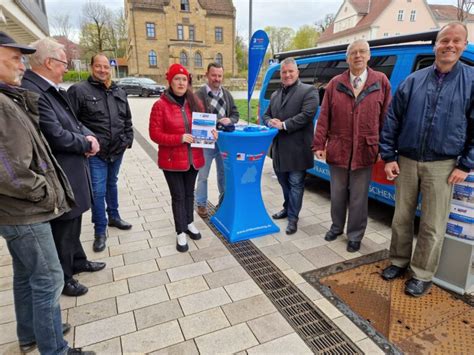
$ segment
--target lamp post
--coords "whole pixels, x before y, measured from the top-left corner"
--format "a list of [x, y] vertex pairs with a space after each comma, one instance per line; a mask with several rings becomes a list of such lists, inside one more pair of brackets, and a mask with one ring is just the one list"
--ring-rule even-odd
[[[248, 43], [250, 49], [250, 42], [252, 35], [252, 0], [249, 0], [249, 24]], [[251, 96], [248, 101], [248, 124], [250, 123], [251, 115]], [[248, 58], [248, 68], [249, 66], [249, 56]]]

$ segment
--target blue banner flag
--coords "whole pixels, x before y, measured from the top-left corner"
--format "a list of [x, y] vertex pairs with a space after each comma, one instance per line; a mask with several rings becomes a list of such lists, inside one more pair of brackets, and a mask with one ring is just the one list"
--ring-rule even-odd
[[265, 56], [269, 41], [267, 34], [262, 30], [258, 30], [252, 35], [249, 46], [248, 76], [248, 99], [250, 103], [252, 94], [254, 90], [258, 75], [262, 65]]

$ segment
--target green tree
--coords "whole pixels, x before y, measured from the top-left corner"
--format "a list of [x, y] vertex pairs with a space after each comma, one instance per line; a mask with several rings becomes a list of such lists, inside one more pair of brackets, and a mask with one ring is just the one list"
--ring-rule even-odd
[[282, 27], [268, 26], [263, 29], [267, 34], [269, 38], [270, 44], [269, 44], [272, 57], [276, 53], [282, 52], [288, 50], [290, 47], [295, 33], [293, 29], [288, 27]]
[[113, 21], [113, 13], [102, 4], [95, 2], [88, 2], [83, 6], [82, 13], [82, 21], [80, 37], [80, 44], [83, 50], [82, 52], [85, 57], [89, 57], [93, 54], [100, 52], [108, 52], [113, 53], [114, 45], [114, 38], [112, 25]]
[[246, 72], [248, 69], [248, 47], [245, 43], [242, 36], [238, 35], [237, 34], [235, 44], [236, 48], [235, 48], [238, 71], [240, 73]]
[[315, 47], [320, 34], [314, 26], [308, 25], [302, 25], [297, 31], [292, 41], [291, 48], [294, 49], [302, 49]]

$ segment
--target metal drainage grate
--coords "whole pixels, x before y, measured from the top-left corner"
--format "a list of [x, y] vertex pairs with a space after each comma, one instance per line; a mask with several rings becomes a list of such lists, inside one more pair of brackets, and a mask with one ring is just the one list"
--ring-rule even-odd
[[[240, 264], [249, 274], [275, 306], [310, 348], [317, 354], [364, 354], [330, 319], [314, 306], [313, 302], [306, 297], [261, 251], [248, 240], [230, 244], [206, 217], [205, 222], [222, 241]], [[215, 214], [215, 208], [212, 204], [208, 203], [209, 216]]]

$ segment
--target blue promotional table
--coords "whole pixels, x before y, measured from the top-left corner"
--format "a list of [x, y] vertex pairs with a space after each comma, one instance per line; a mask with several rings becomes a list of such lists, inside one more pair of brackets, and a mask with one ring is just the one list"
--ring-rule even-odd
[[260, 185], [263, 166], [267, 151], [274, 136], [278, 133], [277, 129], [260, 126], [250, 126], [248, 127], [237, 127], [234, 132], [224, 132], [220, 131], [217, 143], [223, 159], [225, 172], [225, 189], [224, 198], [218, 210], [210, 220], [213, 225], [231, 242], [235, 242], [279, 232], [279, 227], [272, 221], [265, 208], [261, 193]]

